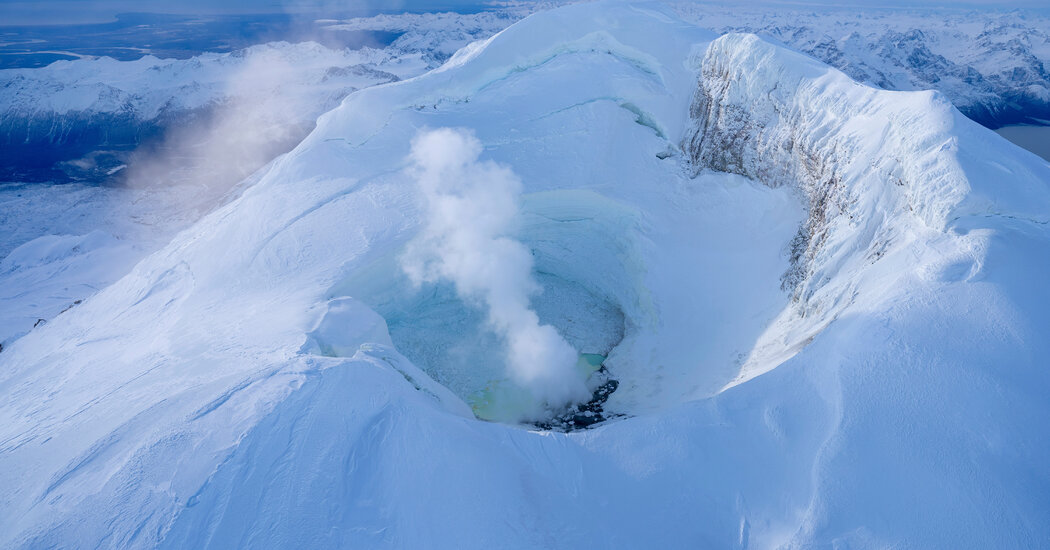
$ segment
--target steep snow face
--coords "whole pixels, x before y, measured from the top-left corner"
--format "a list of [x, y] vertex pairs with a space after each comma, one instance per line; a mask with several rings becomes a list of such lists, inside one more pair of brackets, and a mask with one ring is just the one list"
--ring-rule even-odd
[[[792, 242], [792, 269], [784, 275], [783, 286], [792, 292], [798, 307], [777, 319], [794, 338], [773, 331], [765, 334], [740, 375], [745, 379], [775, 364], [762, 354], [783, 352], [784, 337], [794, 350], [857, 298], [857, 280], [886, 254], [909, 243], [917, 232], [942, 232], [977, 217], [1008, 214], [1040, 225], [1050, 222], [1046, 207], [1050, 194], [1040, 178], [1045, 165], [1021, 154], [1026, 161], [1008, 169], [995, 159], [980, 160], [988, 140], [1003, 148], [1004, 141], [988, 135], [973, 140], [974, 127], [937, 92], [885, 93], [854, 84], [843, 75], [800, 55], [771, 46], [752, 35], [724, 35], [708, 49], [700, 64], [701, 82], [690, 111], [695, 124], [682, 144], [694, 166], [745, 175], [772, 187], [797, 186], [807, 198], [809, 216]], [[1002, 189], [1002, 177], [1008, 176], [1029, 184]]]
[[[965, 118], [936, 95], [873, 91], [806, 57], [746, 35], [718, 39], [651, 5], [603, 3], [573, 6], [529, 17], [420, 78], [359, 91], [319, 120], [317, 130], [241, 194], [141, 263], [125, 278], [21, 339], [0, 356], [0, 509], [0, 546], [237, 547], [601, 546], [606, 547], [1031, 547], [1050, 537], [1046, 516], [1050, 446], [1045, 437], [1050, 289], [1032, 275], [1049, 269], [1050, 166]], [[439, 284], [415, 292], [397, 260], [425, 222], [409, 167], [411, 139], [425, 128], [470, 128], [483, 146], [479, 158], [513, 168], [523, 185], [516, 239], [532, 252], [540, 293], [531, 306], [578, 351], [607, 354], [606, 367], [621, 382], [607, 408], [626, 416], [578, 433], [542, 432], [475, 420], [468, 406], [472, 392], [505, 373], [479, 311]]]
[[724, 8], [708, 4], [682, 3], [675, 5], [680, 15], [704, 27], [726, 32], [749, 32], [771, 37], [841, 70], [855, 80], [884, 89], [904, 91], [930, 89], [941, 91], [967, 116], [991, 128], [1018, 122], [1036, 123], [1038, 119], [1050, 119], [1050, 31], [1050, 19], [1035, 12], [932, 8], [921, 7], [913, 11], [856, 8], [809, 10], [773, 6]]

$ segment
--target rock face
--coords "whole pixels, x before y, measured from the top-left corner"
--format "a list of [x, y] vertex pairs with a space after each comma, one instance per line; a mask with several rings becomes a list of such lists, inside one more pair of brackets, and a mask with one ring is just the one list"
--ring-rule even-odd
[[967, 116], [990, 128], [1016, 123], [1031, 123], [1050, 118], [1050, 19], [1037, 13], [1018, 11], [1009, 12], [924, 9], [911, 12], [855, 9], [811, 11], [786, 8], [752, 8], [735, 6], [730, 10], [699, 4], [679, 4], [678, 11], [699, 25], [725, 32], [746, 32], [771, 37], [837, 68], [857, 81], [888, 90], [939, 90]]
[[[857, 84], [832, 67], [749, 34], [716, 35], [683, 21], [661, 6], [613, 2], [580, 4], [528, 17], [421, 77], [359, 90], [319, 119], [315, 131], [228, 201], [138, 264], [131, 273], [5, 347], [0, 367], [0, 547], [255, 548], [427, 547], [1026, 548], [1050, 539], [1046, 513], [1050, 371], [1050, 289], [1041, 275], [1050, 271], [1050, 166], [968, 119], [937, 92], [887, 92]], [[440, 287], [413, 288], [397, 261], [422, 226], [422, 209], [406, 159], [420, 128], [470, 128], [482, 145], [480, 158], [511, 166], [522, 182], [521, 221], [513, 236], [535, 256], [536, 313], [582, 351], [600, 352], [617, 391], [594, 396], [608, 422], [565, 434], [476, 420], [467, 402], [470, 392], [506, 375], [476, 309]], [[18, 253], [28, 261], [48, 252], [39, 243]]]
[[[695, 173], [705, 169], [741, 174], [772, 187], [794, 186], [804, 194], [809, 214], [791, 246], [792, 269], [784, 276], [784, 284], [803, 305], [836, 273], [820, 266], [841, 266], [846, 254], [861, 252], [874, 263], [896, 240], [894, 233], [904, 219], [917, 218], [924, 226], [940, 230], [951, 220], [965, 215], [1002, 209], [1004, 199], [995, 189], [982, 189], [967, 176], [957, 157], [960, 139], [952, 133], [966, 124], [944, 95], [935, 92], [881, 93], [857, 84], [803, 57], [776, 49], [752, 35], [726, 35], [713, 43], [699, 64], [700, 81], [689, 111], [693, 124], [682, 144]], [[1010, 205], [1041, 223], [1047, 216], [1029, 207], [1022, 198]], [[1037, 187], [1025, 191], [1039, 196], [1043, 192]]]
[[[127, 160], [126, 152], [160, 137], [185, 122], [208, 118], [213, 110], [243, 94], [229, 90], [240, 69], [251, 66], [251, 60], [270, 56], [303, 70], [289, 81], [310, 82], [313, 109], [298, 108], [295, 122], [308, 130], [317, 116], [354, 89], [392, 81], [436, 67], [472, 41], [486, 39], [537, 8], [528, 6], [513, 6], [493, 12], [385, 15], [332, 22], [328, 30], [402, 32], [391, 46], [381, 51], [335, 52], [310, 43], [290, 44], [275, 42], [223, 56], [207, 54], [188, 60], [160, 60], [148, 56], [130, 63], [106, 59], [63, 61], [50, 68], [0, 71], [0, 181], [57, 181], [105, 179], [106, 173]], [[793, 10], [733, 8], [730, 12], [694, 4], [682, 4], [677, 10], [700, 26], [726, 32], [748, 32], [772, 37], [836, 67], [857, 81], [889, 90], [939, 89], [968, 117], [992, 129], [1007, 124], [1050, 120], [1050, 39], [1048, 19], [1035, 14], [986, 12], [896, 13], [891, 17], [880, 11], [810, 13]], [[274, 82], [262, 87], [285, 94]]]

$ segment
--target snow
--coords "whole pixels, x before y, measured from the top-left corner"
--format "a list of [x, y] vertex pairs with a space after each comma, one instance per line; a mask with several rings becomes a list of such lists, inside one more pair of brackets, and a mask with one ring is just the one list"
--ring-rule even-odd
[[[1050, 269], [1050, 166], [967, 119], [938, 93], [872, 90], [811, 59], [748, 34], [717, 35], [685, 23], [659, 5], [610, 2], [570, 6], [528, 17], [424, 76], [358, 91], [319, 119], [316, 131], [232, 198], [104, 289], [0, 352], [0, 446], [0, 546], [228, 547], [729, 547], [1034, 547], [1050, 537], [1047, 416], [1050, 292], [1038, 275]], [[584, 432], [559, 433], [475, 420], [466, 401], [503, 365], [475, 365], [501, 355], [478, 310], [439, 285], [416, 293], [396, 260], [426, 222], [409, 168], [411, 141], [422, 128], [470, 128], [482, 145], [479, 159], [509, 167], [522, 182], [521, 220], [514, 237], [532, 251], [540, 293], [531, 305], [574, 346], [609, 346], [607, 368], [621, 383], [607, 407], [621, 416]], [[72, 243], [53, 239], [26, 248], [38, 256]]]
[[[325, 95], [338, 94], [337, 101], [348, 90], [372, 84], [369, 71], [383, 71], [395, 77], [415, 76], [425, 68], [418, 56], [395, 56], [390, 52], [370, 48], [333, 50], [312, 42], [294, 43], [272, 42], [229, 53], [205, 53], [189, 59], [162, 59], [149, 55], [134, 61], [120, 61], [107, 57], [62, 61], [37, 69], [7, 69], [0, 72], [5, 83], [0, 100], [6, 111], [27, 113], [48, 112], [63, 114], [74, 112], [129, 112], [143, 120], [151, 120], [166, 111], [193, 110], [235, 97], [272, 95], [283, 88], [297, 88], [299, 94], [307, 93], [320, 99], [315, 116], [325, 111]], [[262, 67], [281, 71], [281, 78], [268, 78]]]
[[723, 33], [748, 32], [774, 39], [840, 69], [855, 80], [884, 89], [909, 91], [933, 88], [945, 94], [963, 113], [992, 128], [1013, 123], [1034, 123], [1036, 118], [1045, 118], [1050, 106], [1050, 76], [1044, 68], [1050, 61], [1050, 19], [1036, 11], [1016, 9], [1008, 11], [986, 6], [980, 9], [946, 6], [917, 6], [907, 9], [889, 9], [878, 6], [827, 7], [820, 9], [771, 3], [724, 7], [712, 3], [674, 3], [676, 11], [686, 19]]
[[467, 14], [450, 12], [386, 14], [335, 21], [325, 27], [329, 30], [366, 31], [385, 31], [403, 33], [391, 44], [390, 49], [404, 54], [413, 53], [422, 55], [433, 68], [439, 66], [459, 50], [476, 41], [488, 38], [530, 13], [551, 8], [550, 3], [534, 2], [517, 6], [503, 6], [499, 9]]
[[[766, 2], [750, 6], [724, 7], [710, 4], [672, 3], [677, 13], [690, 22], [723, 33], [750, 32], [775, 39], [839, 68], [856, 80], [884, 89], [903, 90], [938, 89], [969, 116], [993, 127], [1012, 122], [1035, 122], [1024, 111], [1049, 113], [1050, 80], [1042, 66], [1050, 62], [1050, 37], [1045, 16], [1033, 11], [923, 7], [910, 10], [888, 10], [877, 7], [812, 9]], [[6, 110], [25, 113], [118, 112], [129, 110], [146, 121], [166, 110], [193, 110], [236, 95], [227, 90], [256, 58], [296, 67], [295, 77], [265, 84], [260, 94], [281, 87], [293, 87], [322, 96], [361, 86], [360, 75], [325, 76], [328, 68], [370, 68], [406, 78], [441, 65], [461, 48], [492, 36], [527, 15], [556, 7], [560, 2], [505, 3], [478, 13], [404, 13], [317, 22], [329, 30], [402, 32], [395, 42], [385, 49], [332, 50], [315, 43], [270, 42], [232, 53], [207, 53], [188, 60], [160, 59], [150, 56], [126, 63], [105, 57], [62, 61], [41, 69], [0, 70], [0, 103]], [[316, 115], [332, 107], [322, 100]]]
[[146, 190], [103, 187], [75, 184], [54, 186], [3, 184], [0, 188], [0, 333], [0, 345], [7, 346], [33, 328], [42, 319], [46, 322], [125, 275], [145, 256], [166, 244], [174, 231], [187, 226], [196, 219], [193, 214], [177, 208], [179, 196], [193, 192], [186, 186]]
[[[38, 140], [57, 148], [80, 118], [87, 125], [98, 114], [115, 113], [146, 121], [165, 115], [178, 121], [162, 140], [132, 153], [127, 162], [108, 169], [95, 164], [99, 151], [68, 163], [89, 172], [100, 166], [106, 176], [120, 175], [105, 187], [79, 184], [33, 185], [4, 184], [0, 189], [0, 225], [7, 240], [0, 249], [0, 259], [17, 246], [39, 237], [43, 242], [60, 238], [67, 252], [33, 259], [28, 255], [41, 246], [27, 244], [20, 260], [5, 259], [0, 268], [0, 345], [8, 345], [43, 319], [47, 320], [127, 274], [135, 264], [238, 190], [235, 184], [295, 145], [312, 127], [317, 116], [337, 104], [344, 95], [357, 89], [416, 75], [428, 68], [419, 55], [368, 49], [335, 51], [313, 43], [293, 44], [274, 42], [226, 54], [204, 54], [187, 60], [144, 58], [129, 63], [106, 58], [57, 63], [45, 68], [1, 70], [3, 118], [29, 133], [20, 137], [28, 143]], [[31, 134], [35, 124], [51, 134], [43, 137]], [[87, 145], [106, 149], [116, 144], [103, 142]], [[93, 231], [104, 232], [109, 238], [87, 236]], [[213, 109], [204, 117], [194, 109]], [[45, 117], [45, 124], [37, 125], [35, 117]]]

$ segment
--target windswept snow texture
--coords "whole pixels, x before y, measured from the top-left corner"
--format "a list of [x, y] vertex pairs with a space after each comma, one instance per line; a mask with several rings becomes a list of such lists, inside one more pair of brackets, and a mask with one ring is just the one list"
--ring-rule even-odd
[[0, 345], [6, 345], [128, 273], [141, 258], [165, 245], [178, 232], [238, 192], [237, 183], [295, 146], [313, 127], [315, 119], [358, 88], [393, 82], [424, 72], [427, 66], [418, 54], [397, 55], [379, 50], [332, 50], [316, 44], [271, 43], [228, 54], [208, 54], [185, 60], [144, 58], [126, 63], [107, 58], [57, 63], [43, 69], [0, 71], [8, 81], [0, 90], [0, 144], [0, 179], [85, 180], [87, 185], [0, 184]]
[[189, 226], [200, 214], [182, 208], [180, 199], [196, 190], [186, 185], [147, 190], [127, 189], [71, 184], [56, 187], [30, 184], [0, 184], [0, 346], [9, 346], [22, 335], [49, 322], [125, 275], [144, 257], [165, 245], [176, 231]]
[[[1050, 271], [1050, 166], [965, 117], [937, 92], [885, 92], [856, 83], [835, 69], [752, 35], [705, 32], [660, 6], [594, 2], [531, 15], [419, 78], [358, 91], [320, 119], [314, 132], [234, 198], [137, 265], [130, 274], [2, 350], [0, 360], [0, 547], [179, 548], [391, 547], [1034, 548], [1050, 539], [1050, 400], [1050, 289], [1040, 275]], [[532, 251], [536, 280], [544, 289], [531, 306], [576, 348], [609, 356], [605, 366], [621, 382], [604, 411], [623, 416], [586, 431], [556, 433], [476, 420], [463, 399], [486, 384], [469, 358], [499, 358], [500, 343], [485, 338], [484, 319], [446, 287], [414, 292], [397, 259], [426, 225], [407, 162], [413, 137], [423, 128], [471, 128], [483, 147], [478, 158], [510, 167], [522, 182], [521, 222], [513, 237]]]
[[1050, 18], [1035, 12], [1019, 10], [1007, 11], [918, 7], [911, 11], [871, 8], [798, 8], [764, 5], [722, 7], [706, 3], [677, 3], [676, 8], [688, 21], [723, 32], [750, 32], [775, 39], [836, 67], [857, 81], [888, 90], [937, 90], [943, 93], [967, 116], [991, 128], [1017, 123], [1033, 123], [1050, 118]]

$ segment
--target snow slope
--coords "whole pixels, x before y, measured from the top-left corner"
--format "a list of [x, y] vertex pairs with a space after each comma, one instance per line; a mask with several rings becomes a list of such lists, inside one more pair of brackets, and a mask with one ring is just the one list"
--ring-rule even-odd
[[[229, 110], [230, 106], [268, 104], [283, 98], [289, 104], [261, 110], [284, 115], [269, 122], [285, 126], [294, 138], [283, 139], [275, 150], [284, 151], [311, 129], [314, 118], [354, 89], [411, 76], [436, 67], [470, 42], [487, 38], [530, 13], [554, 7], [558, 2], [507, 4], [490, 11], [464, 14], [450, 13], [387, 14], [343, 20], [319, 20], [326, 30], [383, 31], [401, 34], [388, 48], [335, 51], [313, 43], [291, 44], [276, 41], [229, 54], [205, 54], [189, 60], [163, 60], [148, 56], [132, 62], [90, 58], [63, 62], [42, 69], [0, 70], [0, 178], [11, 181], [102, 180], [127, 160], [127, 150], [156, 140], [175, 128], [205, 122], [217, 110]], [[938, 89], [968, 116], [992, 128], [1015, 123], [1038, 123], [1050, 118], [1050, 74], [1046, 69], [1050, 48], [1046, 18], [1036, 13], [926, 9], [907, 12], [878, 9], [809, 11], [774, 5], [728, 8], [686, 2], [675, 7], [687, 19], [720, 32], [754, 32], [779, 40], [843, 70], [854, 79], [890, 90]]]
[[[206, 54], [186, 60], [147, 58], [126, 62], [103, 58], [54, 63], [46, 68], [0, 71], [0, 105], [0, 179], [14, 177], [29, 181], [84, 180], [85, 184], [0, 186], [0, 230], [5, 234], [0, 251], [0, 345], [5, 345], [128, 273], [134, 264], [169, 241], [173, 235], [215, 207], [241, 180], [295, 146], [313, 127], [315, 119], [357, 88], [392, 82], [423, 72], [427, 67], [421, 56], [369, 49], [335, 51], [313, 43], [290, 44], [277, 41], [228, 54]], [[20, 245], [17, 255], [6, 256]]]
[[818, 10], [770, 5], [727, 8], [709, 4], [681, 3], [674, 6], [681, 15], [701, 26], [725, 32], [749, 32], [773, 38], [838, 68], [855, 80], [888, 90], [912, 90], [935, 89], [942, 92], [966, 115], [991, 128], [1019, 122], [1033, 123], [1050, 116], [1050, 19], [1036, 12], [1019, 10], [1005, 11], [920, 6], [911, 10], [870, 8], [833, 8]]
[[[0, 545], [14, 547], [540, 547], [1034, 547], [1050, 537], [1050, 443], [1045, 436], [1050, 291], [1037, 275], [1050, 268], [1050, 165], [965, 118], [939, 93], [872, 90], [811, 59], [746, 34], [716, 38], [657, 6], [597, 2], [532, 15], [419, 78], [359, 91], [320, 119], [316, 130], [236, 199], [213, 212], [116, 283], [2, 351], [0, 369]], [[580, 351], [608, 353], [607, 367], [621, 383], [607, 405], [622, 417], [580, 433], [546, 432], [475, 420], [467, 407], [473, 391], [503, 372], [474, 308], [440, 285], [413, 290], [396, 261], [422, 224], [407, 161], [411, 138], [425, 128], [469, 128], [485, 146], [482, 157], [511, 167], [525, 186], [516, 238], [531, 248], [542, 293], [532, 305]]]
[[[687, 20], [720, 33], [745, 32], [768, 36], [834, 66], [860, 82], [890, 90], [936, 89], [946, 94], [966, 115], [991, 128], [1019, 122], [1032, 123], [1050, 117], [1050, 33], [1050, 20], [1035, 11], [949, 8], [920, 6], [910, 10], [850, 6], [811, 8], [786, 6], [773, 1], [729, 6], [692, 2], [670, 2], [678, 14]], [[442, 61], [470, 41], [488, 37], [528, 13], [551, 5], [533, 4], [474, 14], [391, 14], [345, 20], [330, 28], [405, 32], [390, 48], [408, 53], [421, 53], [430, 60]]]
[[166, 244], [177, 229], [187, 227], [196, 217], [178, 207], [178, 196], [193, 191], [185, 186], [156, 190], [126, 189], [70, 184], [57, 187], [29, 184], [2, 184], [0, 188], [0, 345], [7, 346], [37, 326], [47, 322], [128, 273], [142, 258]]

